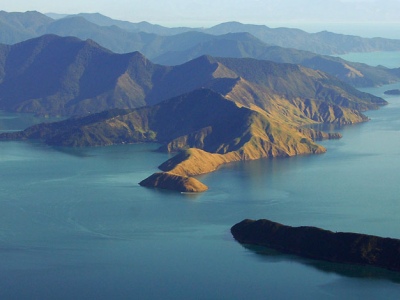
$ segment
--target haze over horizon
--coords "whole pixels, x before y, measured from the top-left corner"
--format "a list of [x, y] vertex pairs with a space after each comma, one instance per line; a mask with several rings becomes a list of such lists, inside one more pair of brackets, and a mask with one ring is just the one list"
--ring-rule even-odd
[[[235, 0], [231, 1], [225, 0], [218, 1], [204, 0], [187, 1], [179, 0], [173, 0], [162, 2], [151, 0], [144, 2], [137, 0], [132, 1], [124, 0], [115, 0], [111, 6], [109, 1], [101, 0], [95, 2], [89, 1], [84, 2], [75, 0], [61, 3], [47, 0], [40, 0], [28, 3], [24, 0], [6, 1], [0, 0], [1, 9], [10, 12], [22, 12], [34, 10], [44, 13], [71, 14], [84, 13], [100, 13], [111, 18], [133, 22], [147, 21], [151, 23], [171, 27], [183, 26], [192, 27], [209, 27], [223, 22], [236, 21], [243, 23], [261, 24], [273, 27], [296, 27], [311, 32], [326, 30], [337, 32], [368, 36], [381, 36], [395, 38], [400, 38], [396, 30], [400, 24], [398, 17], [398, 11], [400, 11], [400, 0], [389, 0], [384, 2], [375, 0], [327, 0], [322, 2], [317, 0], [284, 0], [280, 1], [266, 0]], [[390, 31], [390, 27], [396, 27]]]

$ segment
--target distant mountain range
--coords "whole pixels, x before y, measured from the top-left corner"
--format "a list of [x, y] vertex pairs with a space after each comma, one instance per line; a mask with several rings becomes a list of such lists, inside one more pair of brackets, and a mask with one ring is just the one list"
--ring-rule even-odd
[[[29, 112], [45, 115], [79, 115], [98, 112], [113, 108], [132, 108], [155, 104], [198, 88], [209, 88], [224, 95], [232, 100], [247, 106], [256, 105], [264, 109], [274, 110], [294, 105], [297, 111], [287, 117], [298, 118], [302, 116], [321, 122], [351, 123], [361, 121], [362, 117], [353, 113], [342, 113], [347, 109], [355, 109], [359, 111], [375, 108], [385, 102], [381, 99], [361, 92], [328, 74], [291, 64], [283, 64], [247, 58], [238, 59], [204, 56], [180, 65], [172, 67], [154, 64], [138, 52], [126, 54], [115, 54], [90, 40], [84, 41], [71, 37], [60, 37], [53, 35], [47, 35], [10, 46], [0, 46], [0, 108], [12, 111]], [[330, 112], [327, 105], [336, 108]]]
[[218, 36], [212, 36], [212, 39], [203, 41], [188, 49], [180, 51], [169, 51], [152, 59], [154, 62], [166, 65], [174, 65], [181, 64], [205, 54], [218, 57], [224, 57], [243, 58], [248, 57], [263, 60], [268, 60], [281, 63], [287, 63], [298, 64], [316, 70], [320, 70], [335, 76], [341, 80], [358, 87], [364, 87], [375, 86], [397, 82], [400, 78], [399, 73], [400, 69], [389, 69], [382, 66], [374, 67], [360, 63], [350, 62], [337, 57], [315, 54], [307, 51], [285, 48], [277, 46], [268, 46], [256, 39], [251, 35], [247, 33], [235, 33]]
[[[0, 43], [13, 44], [31, 38], [37, 37], [44, 34], [56, 34], [62, 36], [74, 36], [84, 39], [90, 38], [114, 52], [123, 53], [135, 51], [140, 51], [151, 58], [152, 56], [141, 49], [141, 45], [159, 41], [163, 43], [163, 39], [170, 40], [166, 37], [186, 33], [199, 32], [210, 35], [224, 35], [230, 33], [249, 33], [267, 45], [274, 45], [282, 47], [309, 51], [315, 53], [327, 55], [354, 52], [387, 51], [400, 50], [400, 40], [380, 38], [363, 38], [349, 35], [337, 34], [325, 31], [317, 33], [308, 33], [299, 29], [287, 28], [272, 28], [262, 25], [243, 24], [236, 22], [223, 23], [210, 28], [190, 28], [186, 27], [170, 28], [152, 24], [147, 22], [133, 23], [125, 21], [115, 20], [100, 14], [92, 14], [84, 13], [73, 15], [69, 15], [54, 19], [38, 12], [12, 13], [0, 11]], [[170, 47], [169, 51], [178, 50]], [[158, 55], [162, 54], [160, 50]], [[57, 16], [49, 14], [53, 17]], [[187, 50], [181, 48], [179, 50]]]
[[[141, 52], [153, 62], [165, 65], [174, 65], [181, 64], [203, 55], [240, 58], [247, 57], [259, 59], [298, 64], [329, 73], [352, 85], [360, 87], [373, 86], [391, 83], [399, 80], [400, 69], [393, 70], [383, 67], [373, 67], [363, 64], [348, 62], [339, 58], [321, 55], [306, 51], [294, 49], [309, 49], [300, 46], [292, 45], [290, 41], [302, 41], [309, 46], [314, 43], [319, 46], [338, 40], [336, 47], [345, 47], [339, 53], [351, 51], [368, 51], [400, 49], [400, 41], [386, 39], [380, 44], [373, 39], [364, 39], [356, 37], [325, 33], [330, 36], [326, 41], [315, 39], [312, 35], [296, 29], [270, 29], [264, 26], [253, 26], [236, 23], [222, 24], [209, 29], [173, 28], [171, 29], [157, 25], [153, 25], [145, 22], [135, 23], [114, 20], [99, 14], [82, 14], [70, 16], [55, 20], [37, 12], [17, 13], [0, 12], [0, 43], [11, 44], [49, 33], [61, 36], [73, 36], [83, 39], [91, 39], [108, 49], [116, 53]], [[276, 31], [276, 36], [286, 42], [280, 42], [273, 38], [258, 39], [254, 35], [258, 36], [267, 29], [269, 33]], [[345, 49], [348, 42], [353, 48]], [[293, 48], [284, 48], [280, 46], [291, 47]]]
[[174, 35], [187, 32], [195, 31], [207, 33], [213, 35], [222, 35], [230, 33], [240, 33], [247, 32], [264, 42], [268, 44], [289, 48], [304, 50], [320, 54], [341, 54], [351, 52], [387, 51], [400, 50], [400, 40], [396, 40], [381, 38], [364, 38], [350, 35], [338, 34], [326, 31], [315, 33], [308, 33], [302, 30], [293, 28], [273, 28], [263, 25], [244, 24], [237, 22], [228, 22], [217, 25], [210, 28], [194, 28], [184, 27], [170, 28], [152, 24], [146, 22], [134, 23], [123, 21], [115, 20], [97, 13], [93, 14], [81, 13], [82, 14], [70, 15], [66, 17], [82, 17], [91, 22], [100, 26], [116, 26], [127, 31], [134, 32], [142, 32], [160, 35], [164, 36], [169, 35]]

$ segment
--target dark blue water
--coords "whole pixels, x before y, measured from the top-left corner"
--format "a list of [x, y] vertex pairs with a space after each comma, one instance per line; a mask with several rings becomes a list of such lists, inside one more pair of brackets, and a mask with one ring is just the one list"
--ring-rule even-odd
[[[322, 142], [328, 150], [327, 154], [280, 159], [269, 159], [228, 165], [215, 172], [199, 178], [211, 189], [202, 195], [193, 196], [142, 188], [136, 183], [156, 171], [157, 166], [168, 158], [167, 154], [154, 152], [158, 145], [130, 145], [79, 149], [55, 148], [34, 142], [0, 142], [0, 299], [255, 299], [398, 299], [400, 295], [400, 274], [374, 268], [334, 264], [304, 259], [258, 248], [245, 248], [233, 240], [229, 230], [232, 225], [246, 218], [267, 218], [290, 225], [313, 225], [336, 231], [351, 231], [400, 238], [400, 97], [387, 96], [390, 105], [379, 110], [368, 112], [371, 122], [340, 128], [344, 137], [340, 140]], [[16, 130], [26, 125], [24, 116], [2, 113], [0, 117], [1, 130]], [[368, 90], [382, 97], [385, 89], [400, 88], [398, 84]]]

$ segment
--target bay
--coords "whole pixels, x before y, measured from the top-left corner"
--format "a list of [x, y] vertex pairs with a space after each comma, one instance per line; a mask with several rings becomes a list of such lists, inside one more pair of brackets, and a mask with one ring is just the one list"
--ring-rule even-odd
[[342, 55], [336, 55], [344, 60], [356, 62], [363, 63], [373, 66], [380, 66], [378, 65], [384, 66], [388, 68], [400, 68], [400, 51], [380, 51], [376, 52], [354, 53], [350, 53]]
[[[229, 230], [232, 225], [246, 218], [266, 218], [289, 225], [312, 225], [335, 231], [349, 231], [400, 238], [400, 174], [400, 97], [383, 95], [386, 89], [400, 88], [398, 84], [364, 90], [389, 100], [390, 105], [367, 113], [371, 122], [333, 129], [343, 133], [343, 139], [322, 142], [328, 150], [326, 154], [279, 159], [268, 159], [227, 165], [215, 172], [199, 177], [211, 190], [199, 195], [187, 195], [139, 187], [138, 182], [157, 170], [157, 166], [171, 156], [154, 151], [159, 145], [151, 144], [128, 145], [94, 148], [53, 148], [38, 142], [0, 142], [0, 299], [219, 299], [398, 299], [400, 295], [400, 275], [389, 271], [367, 267], [335, 264], [311, 260], [254, 247], [246, 248], [234, 241]], [[0, 130], [18, 130], [25, 125], [41, 121], [28, 116], [1, 112], [0, 117]]]
[[400, 39], [399, 27], [398, 23], [379, 23], [375, 22], [361, 23], [354, 22], [348, 23], [345, 22], [333, 23], [300, 22], [293, 21], [289, 23], [269, 23], [268, 25], [272, 27], [283, 27], [298, 28], [304, 30], [308, 32], [313, 33], [324, 31], [328, 31], [333, 32], [337, 34], [352, 35], [358, 36], [366, 38], [372, 38], [377, 37], [393, 39]]

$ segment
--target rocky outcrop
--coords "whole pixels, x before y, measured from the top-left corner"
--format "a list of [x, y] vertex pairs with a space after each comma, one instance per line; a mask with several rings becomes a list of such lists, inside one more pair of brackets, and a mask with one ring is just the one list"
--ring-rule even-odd
[[175, 156], [165, 162], [159, 166], [159, 169], [163, 171], [170, 172], [184, 176], [194, 176], [209, 173], [214, 171], [224, 164], [231, 162], [240, 161], [241, 159], [240, 155], [236, 152], [231, 152], [226, 154], [222, 154], [210, 153], [200, 149], [192, 148], [187, 150], [182, 151]]
[[346, 232], [334, 232], [314, 227], [303, 226], [299, 227], [291, 227], [267, 220], [251, 220], [247, 219], [233, 226], [231, 231], [235, 239], [240, 243], [264, 246], [280, 251], [294, 254], [305, 257], [333, 262], [368, 265], [384, 268], [396, 271], [400, 271], [400, 239], [384, 238], [370, 235]]
[[142, 186], [156, 188], [172, 190], [182, 192], [195, 193], [207, 191], [208, 187], [196, 179], [192, 177], [182, 176], [176, 174], [165, 172], [158, 172], [160, 173], [155, 173], [149, 177], [139, 183]]
[[299, 131], [303, 134], [309, 137], [313, 140], [316, 141], [323, 140], [327, 140], [338, 139], [342, 138], [342, 135], [340, 133], [334, 132], [325, 132], [308, 128], [300, 128]]

